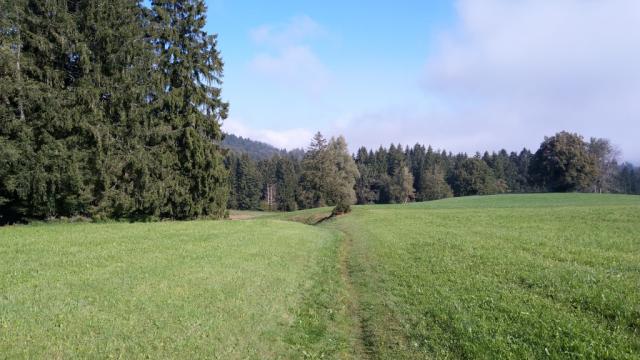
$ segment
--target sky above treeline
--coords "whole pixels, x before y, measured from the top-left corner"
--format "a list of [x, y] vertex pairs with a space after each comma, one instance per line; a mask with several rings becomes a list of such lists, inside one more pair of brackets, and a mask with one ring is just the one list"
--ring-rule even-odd
[[407, 145], [420, 143], [455, 152], [536, 149], [545, 136], [563, 130], [580, 133], [586, 137], [606, 137], [618, 146], [624, 160], [640, 163], [640, 0], [536, 0], [294, 1], [207, 0], [208, 10], [207, 32], [219, 34], [219, 46], [226, 65], [222, 96], [231, 103], [230, 117], [222, 124], [225, 131], [269, 143], [281, 148], [305, 147], [318, 129], [328, 136], [343, 134], [354, 151], [358, 146], [376, 147], [393, 143]]

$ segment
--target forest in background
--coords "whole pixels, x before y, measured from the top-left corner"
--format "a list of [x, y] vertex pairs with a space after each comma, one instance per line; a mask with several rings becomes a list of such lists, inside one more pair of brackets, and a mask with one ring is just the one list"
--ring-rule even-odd
[[131, 0], [78, 0], [56, 1], [15, 0], [2, 2], [0, 10], [0, 224], [64, 217], [123, 218], [130, 220], [224, 218], [227, 208], [288, 211], [323, 206], [336, 206], [339, 212], [348, 211], [350, 204], [399, 203], [481, 194], [565, 191], [640, 193], [640, 171], [629, 164], [619, 164], [614, 146], [604, 139], [584, 140], [580, 135], [562, 132], [546, 139], [536, 152], [457, 154], [417, 144], [411, 148], [398, 145], [375, 149], [361, 148], [352, 156], [343, 137], [326, 139], [318, 132], [308, 149], [288, 152], [229, 134], [225, 139], [220, 126], [228, 114], [229, 104], [221, 99], [223, 64], [215, 36], [205, 32], [206, 6], [202, 0], [153, 0], [148, 7]]
[[300, 160], [306, 152], [302, 149], [295, 149], [291, 150], [279, 149], [269, 144], [263, 142], [237, 136], [226, 132], [223, 139], [220, 143], [222, 148], [229, 150], [238, 154], [246, 153], [251, 158], [255, 160], [264, 160], [269, 159], [275, 156], [292, 156]]
[[[409, 147], [398, 144], [372, 149], [361, 147], [351, 159], [356, 169], [353, 195], [357, 204], [385, 204], [435, 200], [454, 196], [487, 195], [505, 193], [586, 192], [640, 194], [640, 169], [629, 163], [619, 163], [618, 152], [609, 140], [593, 138], [586, 142], [579, 134], [561, 132], [550, 137], [546, 137], [535, 153], [525, 148], [519, 152], [500, 151], [469, 154], [448, 152], [419, 144]], [[309, 179], [319, 176], [330, 184], [332, 169], [340, 169], [335, 160], [310, 170], [311, 153], [322, 151], [325, 140], [319, 132], [312, 141], [309, 152], [300, 158], [299, 151], [286, 155], [279, 154], [267, 159], [258, 160], [251, 153], [251, 147], [241, 148], [227, 154], [225, 162], [230, 172], [230, 197], [228, 205], [231, 209], [289, 211], [337, 204], [328, 196], [323, 195], [323, 189], [330, 189], [331, 185], [309, 185]], [[327, 158], [333, 156], [327, 151]]]

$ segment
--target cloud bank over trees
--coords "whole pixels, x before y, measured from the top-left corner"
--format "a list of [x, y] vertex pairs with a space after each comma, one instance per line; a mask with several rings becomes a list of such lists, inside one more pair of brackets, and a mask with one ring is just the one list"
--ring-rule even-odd
[[[319, 129], [330, 135], [344, 134], [353, 146], [363, 145], [373, 147], [391, 142], [409, 144], [418, 142], [458, 151], [472, 151], [504, 147], [514, 151], [521, 146], [536, 147], [543, 135], [563, 130], [579, 132], [586, 136], [606, 137], [619, 146], [624, 159], [640, 162], [640, 147], [635, 138], [640, 107], [640, 49], [636, 44], [640, 43], [640, 2], [633, 0], [594, 1], [572, 0], [563, 1], [541, 0], [461, 0], [456, 3], [453, 19], [434, 33], [427, 31], [421, 36], [429, 46], [420, 68], [400, 67], [393, 69], [379, 68], [376, 73], [369, 74], [368, 79], [380, 79], [376, 87], [355, 69], [342, 68], [334, 59], [342, 54], [322, 52], [315, 41], [333, 30], [308, 16], [294, 17], [282, 24], [261, 26], [251, 31], [250, 38], [260, 47], [249, 68], [266, 79], [311, 96], [322, 94], [324, 101], [308, 105], [317, 107], [317, 117], [301, 118], [295, 129], [283, 129], [265, 120], [263, 128], [270, 129], [269, 137], [279, 139], [277, 146], [300, 147], [298, 133], [307, 135]], [[267, 134], [267, 130], [247, 130], [246, 134]], [[397, 57], [400, 64], [404, 54], [395, 53], [384, 55]], [[327, 108], [335, 108], [338, 113], [327, 117]], [[393, 77], [414, 80], [392, 82]], [[346, 104], [360, 102], [350, 110]], [[376, 59], [360, 59], [364, 63]], [[388, 94], [387, 100], [379, 95]]]
[[613, 138], [624, 150], [625, 155], [640, 159], [640, 148], [629, 130], [637, 123], [640, 112], [640, 48], [634, 44], [640, 43], [640, 2], [631, 0], [597, 1], [571, 0], [567, 1], [527, 0], [516, 1], [496, 0], [484, 1], [462, 0], [458, 5], [459, 20], [455, 27], [439, 35], [434, 54], [427, 60], [423, 85], [426, 92], [442, 101], [452, 111], [452, 122], [468, 125], [466, 131], [479, 132], [488, 127], [492, 130], [493, 139], [487, 139], [487, 147], [508, 138], [515, 143], [531, 142], [531, 136], [566, 129]]

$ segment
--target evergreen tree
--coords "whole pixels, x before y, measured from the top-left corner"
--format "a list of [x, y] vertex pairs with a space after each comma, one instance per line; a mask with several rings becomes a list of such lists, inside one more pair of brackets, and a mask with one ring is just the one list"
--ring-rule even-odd
[[413, 187], [417, 190], [419, 187], [421, 182], [421, 178], [426, 168], [426, 150], [424, 146], [419, 144], [415, 144], [413, 148], [407, 151], [407, 161], [414, 179]]
[[278, 209], [282, 211], [293, 211], [297, 210], [296, 193], [298, 182], [298, 176], [295, 169], [294, 160], [288, 157], [282, 157], [277, 160], [275, 176], [276, 178], [276, 183], [278, 191], [276, 197], [278, 205]]
[[516, 192], [521, 192], [519, 193], [527, 192], [536, 190], [531, 186], [531, 183], [529, 173], [529, 167], [532, 156], [531, 152], [527, 149], [523, 149], [520, 153], [516, 154], [514, 151], [510, 155], [510, 160], [515, 168], [515, 176], [511, 181], [509, 185], [510, 189]]
[[229, 152], [225, 158], [224, 163], [229, 175], [228, 179], [229, 183], [228, 185], [229, 191], [228, 197], [227, 208], [232, 209], [239, 209], [238, 204], [238, 199], [239, 195], [236, 190], [239, 176], [238, 171], [239, 160], [237, 154], [233, 152]]
[[237, 209], [244, 210], [254, 210], [259, 209], [261, 194], [261, 184], [255, 163], [251, 160], [247, 154], [244, 154], [237, 158], [235, 185], [234, 183], [235, 189]]
[[221, 150], [213, 143], [221, 140], [220, 121], [226, 116], [227, 104], [221, 101], [219, 88], [222, 66], [214, 38], [203, 31], [205, 7], [202, 1], [154, 1], [149, 11], [137, 2], [128, 0], [90, 0], [42, 1], [17, 0], [1, 2], [0, 14], [0, 212], [4, 223], [23, 219], [80, 215], [122, 217], [165, 217], [188, 218], [204, 215], [223, 216], [227, 190]]
[[176, 170], [163, 174], [155, 174], [171, 184], [163, 215], [181, 219], [202, 216], [223, 216], [227, 199], [226, 172], [222, 163], [222, 152], [217, 144], [222, 138], [219, 122], [227, 117], [228, 105], [221, 100], [220, 87], [223, 64], [218, 51], [216, 36], [207, 34], [204, 30], [206, 10], [203, 0], [153, 0], [152, 4], [154, 39], [155, 50], [157, 54], [155, 78], [156, 84], [154, 116], [160, 121], [154, 128], [154, 143], [160, 150], [158, 155], [167, 166]]
[[329, 187], [329, 176], [332, 172], [332, 166], [328, 151], [328, 145], [326, 140], [319, 131], [314, 136], [305, 156], [302, 161], [302, 193], [301, 204], [303, 208], [315, 207], [319, 207], [327, 205], [327, 194]]
[[262, 183], [262, 179], [258, 170], [258, 164], [254, 161], [246, 154], [238, 155], [234, 153], [228, 153], [225, 159], [225, 165], [229, 173], [229, 193], [227, 207], [232, 209], [249, 210], [258, 210], [260, 206]]
[[406, 160], [405, 155], [402, 150], [402, 146], [399, 144], [396, 146], [393, 144], [390, 145], [388, 153], [386, 157], [387, 161], [387, 171], [386, 173], [390, 176], [394, 176], [402, 167], [406, 165]]
[[361, 147], [358, 151], [355, 160], [360, 176], [356, 180], [355, 190], [357, 202], [359, 204], [365, 204], [374, 203], [378, 200], [378, 196], [373, 187], [375, 179], [375, 170], [372, 165], [373, 157], [373, 153], [367, 151], [366, 147]]
[[148, 78], [154, 62], [154, 51], [146, 35], [148, 19], [146, 13], [138, 3], [127, 0], [84, 0], [75, 2], [80, 14], [76, 20], [78, 30], [81, 34], [90, 60], [82, 82], [82, 92], [86, 106], [84, 123], [87, 128], [87, 138], [91, 141], [92, 147], [89, 165], [93, 174], [90, 178], [93, 191], [91, 212], [95, 216], [142, 218], [157, 216], [162, 203], [159, 195], [170, 190], [162, 188], [161, 180], [149, 175], [159, 167], [147, 146], [148, 128], [150, 113], [148, 97], [152, 90], [152, 85]]
[[497, 153], [493, 152], [490, 156], [486, 151], [483, 157], [483, 159], [492, 170], [497, 181], [496, 183], [498, 187], [498, 192], [505, 192], [509, 191], [514, 192], [521, 192], [521, 186], [518, 181], [518, 172], [516, 164], [512, 159], [505, 149], [503, 149]]
[[91, 168], [88, 164], [92, 145], [86, 138], [85, 112], [87, 108], [82, 83], [90, 63], [86, 48], [76, 27], [76, 21], [79, 15], [78, 7], [66, 2], [38, 2], [17, 0], [3, 3], [1, 29], [2, 36], [0, 58], [1, 96], [0, 153], [2, 160], [0, 173], [2, 186], [0, 204], [4, 220], [10, 222], [26, 218], [42, 218], [54, 216], [68, 216], [88, 213], [91, 199]]
[[24, 184], [16, 183], [16, 180], [28, 180], [19, 178], [19, 174], [25, 167], [24, 161], [20, 159], [22, 153], [28, 156], [32, 154], [31, 143], [27, 133], [28, 129], [25, 123], [24, 105], [25, 97], [25, 83], [22, 78], [23, 50], [21, 19], [24, 17], [23, 10], [24, 5], [19, 2], [2, 1], [0, 5], [0, 225], [4, 223], [18, 221], [25, 211], [23, 207], [26, 200], [24, 195], [19, 194], [19, 190], [26, 191]]
[[629, 194], [636, 194], [640, 193], [640, 171], [633, 166], [632, 164], [628, 163], [623, 163], [617, 173], [616, 180], [616, 188], [619, 192]]
[[276, 178], [276, 174], [278, 157], [272, 157], [272, 158], [260, 161], [258, 164], [258, 170], [262, 179], [262, 195], [263, 201], [260, 207], [262, 210], [271, 211], [278, 210], [278, 194], [280, 191], [278, 188], [278, 179]]

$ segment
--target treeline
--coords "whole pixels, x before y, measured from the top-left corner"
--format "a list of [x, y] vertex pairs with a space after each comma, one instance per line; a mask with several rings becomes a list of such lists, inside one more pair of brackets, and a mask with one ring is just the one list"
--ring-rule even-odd
[[230, 208], [244, 210], [255, 209], [288, 211], [325, 206], [337, 206], [337, 211], [348, 211], [349, 206], [357, 201], [355, 189], [357, 180], [360, 176], [356, 163], [348, 151], [347, 143], [343, 137], [326, 139], [318, 132], [314, 137], [310, 146], [301, 158], [297, 151], [283, 156], [275, 156], [270, 159], [255, 161], [247, 154], [228, 153], [225, 161], [230, 173], [230, 195], [228, 204]]
[[61, 0], [57, 1], [11, 0], [0, 3], [0, 223], [65, 216], [187, 219], [204, 216], [219, 217], [224, 216], [229, 191], [223, 152], [218, 145], [222, 137], [220, 123], [227, 115], [228, 104], [220, 99], [220, 86], [223, 67], [215, 36], [204, 32], [206, 8], [203, 0], [153, 0], [148, 8], [139, 1], [123, 0]]
[[[412, 147], [392, 145], [387, 148], [381, 147], [375, 150], [360, 148], [352, 158], [355, 169], [349, 171], [352, 177], [355, 202], [359, 204], [378, 204], [433, 200], [455, 196], [482, 195], [506, 193], [555, 192], [583, 191], [640, 194], [640, 170], [629, 164], [618, 164], [616, 149], [605, 139], [591, 139], [587, 141], [577, 134], [562, 132], [545, 139], [535, 153], [525, 149], [519, 152], [509, 152], [502, 150], [498, 152], [470, 155], [463, 153], [457, 154], [417, 144]], [[225, 162], [230, 170], [231, 192], [229, 206], [235, 209], [257, 209], [286, 211], [337, 204], [329, 195], [320, 195], [325, 187], [312, 184], [314, 179], [321, 180], [327, 178], [330, 171], [316, 165], [317, 148], [324, 140], [319, 133], [314, 139], [309, 152], [300, 160], [295, 156], [277, 156], [256, 162], [246, 155], [229, 154]], [[329, 163], [334, 162], [333, 169], [343, 166], [329, 155]]]

